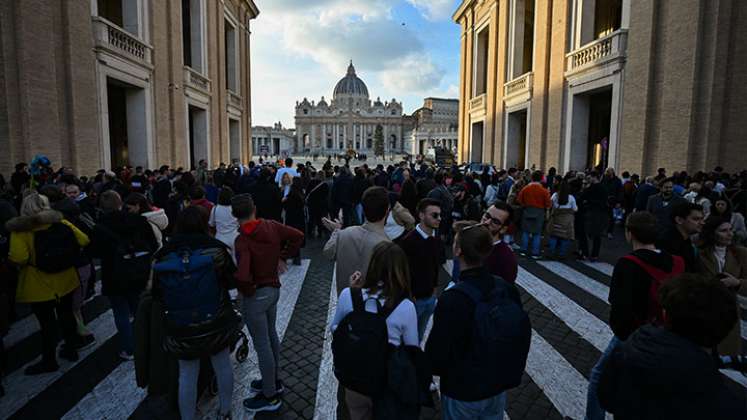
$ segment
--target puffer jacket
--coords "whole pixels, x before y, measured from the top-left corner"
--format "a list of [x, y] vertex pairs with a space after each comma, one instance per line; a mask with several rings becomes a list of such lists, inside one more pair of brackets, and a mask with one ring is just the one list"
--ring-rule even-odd
[[47, 229], [54, 223], [62, 223], [72, 230], [79, 245], [83, 248], [89, 244], [89, 238], [71, 223], [64, 219], [62, 213], [54, 210], [45, 210], [33, 216], [18, 216], [6, 222], [6, 228], [10, 233], [10, 250], [8, 260], [20, 267], [16, 297], [17, 302], [26, 303], [50, 301], [68, 294], [80, 285], [76, 268], [72, 266], [68, 269], [57, 273], [46, 273], [33, 266], [35, 259], [34, 232]]
[[[212, 256], [217, 279], [224, 291], [218, 315], [213, 319], [204, 323], [178, 327], [167, 323], [163, 343], [164, 349], [179, 359], [195, 359], [220, 352], [231, 344], [240, 328], [241, 318], [232, 306], [228, 292], [228, 288], [231, 283], [233, 275], [236, 269], [228, 249], [225, 244], [207, 235], [182, 234], [174, 236], [169, 242], [154, 255], [156, 262], [163, 261], [169, 253], [185, 248], [195, 251], [200, 250], [202, 254]], [[154, 299], [163, 305], [165, 291], [159, 286], [158, 276], [154, 272], [152, 286], [152, 294]]]
[[163, 247], [163, 236], [162, 231], [166, 230], [169, 224], [169, 220], [164, 209], [155, 208], [151, 211], [140, 214], [147, 219], [151, 226], [159, 248]]

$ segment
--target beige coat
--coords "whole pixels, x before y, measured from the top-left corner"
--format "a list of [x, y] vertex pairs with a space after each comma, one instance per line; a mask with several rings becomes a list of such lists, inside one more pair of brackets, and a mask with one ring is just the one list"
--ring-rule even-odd
[[349, 277], [356, 271], [360, 271], [364, 279], [374, 247], [381, 242], [389, 240], [384, 231], [383, 227], [368, 222], [360, 226], [352, 226], [334, 231], [324, 247], [323, 254], [326, 258], [336, 262], [336, 278], [338, 295], [345, 288], [350, 286]]
[[[738, 295], [738, 312], [740, 315], [746, 308], [741, 306], [739, 303], [747, 301], [747, 248], [739, 246], [731, 246], [727, 248], [725, 264], [723, 271], [741, 280], [741, 285], [736, 291]], [[718, 346], [719, 354], [726, 355], [739, 355], [741, 348], [740, 330], [741, 322], [741, 314], [739, 318], [740, 319], [727, 337]], [[699, 255], [704, 274], [714, 277], [718, 274], [718, 265], [712, 249], [705, 248], [700, 250]]]

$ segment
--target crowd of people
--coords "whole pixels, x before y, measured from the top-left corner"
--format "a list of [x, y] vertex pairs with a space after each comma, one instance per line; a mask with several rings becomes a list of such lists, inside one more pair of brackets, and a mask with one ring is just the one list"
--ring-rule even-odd
[[[72, 361], [96, 340], [81, 315], [82, 304], [95, 295], [97, 277], [111, 306], [122, 360], [134, 360], [139, 385], [154, 393], [168, 388], [163, 381], [178, 383], [177, 407], [183, 419], [194, 419], [199, 369], [212, 369], [219, 394], [219, 419], [230, 418], [234, 379], [229, 358], [246, 325], [256, 351], [260, 372], [242, 405], [251, 412], [279, 410], [285, 389], [279, 370], [280, 345], [275, 326], [281, 277], [292, 263], [300, 266], [306, 239], [324, 240], [323, 256], [335, 262], [338, 302], [331, 326], [335, 373], [344, 391], [344, 401], [352, 419], [418, 418], [421, 406], [432, 404], [432, 391], [439, 389], [442, 419], [504, 418], [508, 390], [520, 384], [530, 346], [531, 326], [515, 284], [519, 259], [599, 260], [604, 238], [623, 234], [633, 251], [615, 264], [609, 295], [612, 340], [590, 374], [586, 419], [603, 419], [607, 410], [619, 418], [745, 418], [744, 410], [724, 387], [718, 369], [725, 366], [744, 369], [744, 349], [737, 322], [741, 310], [736, 296], [747, 298], [747, 171], [731, 175], [719, 167], [710, 172], [667, 174], [663, 168], [650, 178], [624, 172], [619, 178], [613, 168], [578, 171], [499, 169], [486, 165], [471, 171], [461, 167], [439, 168], [418, 159], [388, 165], [354, 167], [327, 159], [320, 168], [291, 160], [222, 164], [211, 170], [203, 160], [192, 170], [163, 166], [156, 170], [129, 167], [100, 171], [90, 178], [66, 167], [56, 169], [40, 155], [29, 164], [19, 163], [7, 182], [0, 175], [0, 272], [1, 284], [0, 333], [5, 334], [16, 317], [16, 304], [28, 304], [42, 330], [41, 360], [25, 369], [26, 376], [58, 371], [58, 357]], [[452, 257], [454, 262], [451, 282], [445, 287], [438, 282], [442, 264]], [[64, 341], [58, 352], [59, 330]], [[236, 301], [228, 292], [238, 290]]]

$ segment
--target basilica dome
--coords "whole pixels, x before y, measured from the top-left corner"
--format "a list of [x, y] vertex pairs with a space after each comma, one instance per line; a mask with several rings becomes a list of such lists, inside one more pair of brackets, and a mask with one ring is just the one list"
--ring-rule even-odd
[[334, 97], [335, 99], [342, 95], [363, 97], [368, 99], [369, 95], [367, 87], [361, 79], [357, 77], [354, 66], [353, 67], [352, 60], [348, 68], [346, 76], [339, 81], [335, 87], [334, 92]]

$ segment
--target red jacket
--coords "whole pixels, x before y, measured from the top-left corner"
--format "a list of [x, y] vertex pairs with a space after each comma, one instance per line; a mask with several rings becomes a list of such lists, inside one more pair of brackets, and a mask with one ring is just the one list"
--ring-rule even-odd
[[278, 272], [278, 263], [281, 258], [285, 260], [296, 253], [303, 243], [304, 235], [301, 231], [272, 220], [258, 219], [253, 221], [245, 223], [240, 226], [240, 233], [235, 242], [235, 249], [238, 265], [238, 269], [235, 275], [238, 290], [245, 296], [252, 296], [258, 287], [280, 287]]

